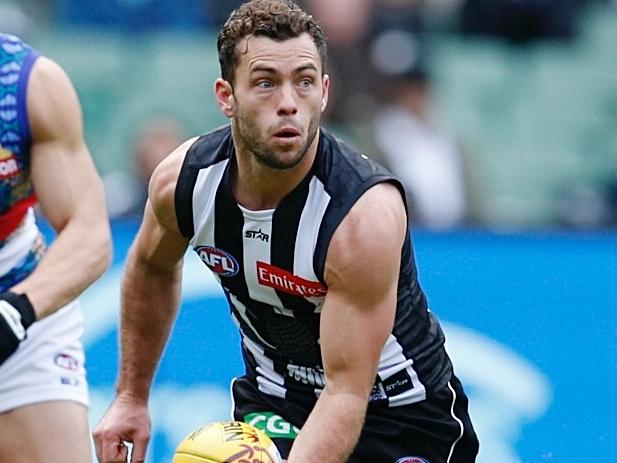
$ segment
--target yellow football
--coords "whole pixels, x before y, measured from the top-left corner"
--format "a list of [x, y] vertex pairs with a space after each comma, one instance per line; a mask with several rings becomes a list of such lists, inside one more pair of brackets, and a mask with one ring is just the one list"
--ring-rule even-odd
[[235, 421], [222, 421], [208, 424], [196, 429], [181, 442], [176, 450], [172, 463], [281, 463], [282, 460], [276, 447], [269, 437], [262, 431], [257, 429], [246, 423]]

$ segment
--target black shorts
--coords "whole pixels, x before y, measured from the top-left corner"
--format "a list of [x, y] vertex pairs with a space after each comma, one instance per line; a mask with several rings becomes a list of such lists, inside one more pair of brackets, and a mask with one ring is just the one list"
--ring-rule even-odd
[[[476, 460], [479, 444], [468, 414], [468, 400], [458, 379], [453, 375], [446, 387], [427, 396], [426, 400], [406, 406], [387, 408], [369, 407], [360, 439], [347, 463], [472, 463]], [[295, 436], [306, 420], [311, 409], [260, 392], [254, 383], [245, 377], [235, 379], [232, 388], [234, 407], [234, 419], [248, 422], [266, 431], [277, 446], [284, 459], [288, 457]]]

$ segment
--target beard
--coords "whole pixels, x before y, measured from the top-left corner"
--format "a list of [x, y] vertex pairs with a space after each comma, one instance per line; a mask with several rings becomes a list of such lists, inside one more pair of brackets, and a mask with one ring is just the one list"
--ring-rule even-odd
[[299, 148], [293, 150], [281, 148], [277, 148], [268, 142], [256, 122], [256, 118], [248, 115], [239, 109], [234, 120], [237, 129], [237, 133], [242, 143], [255, 157], [260, 163], [270, 168], [281, 170], [289, 169], [295, 167], [305, 156], [317, 133], [320, 121], [319, 115], [312, 117], [309, 124], [306, 137]]

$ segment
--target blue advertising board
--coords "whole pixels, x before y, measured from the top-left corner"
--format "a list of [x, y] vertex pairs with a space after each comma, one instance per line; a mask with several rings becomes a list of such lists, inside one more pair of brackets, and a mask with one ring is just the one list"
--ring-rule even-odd
[[[428, 296], [430, 307], [442, 322], [447, 338], [447, 348], [470, 397], [470, 410], [482, 445], [478, 463], [529, 463], [591, 461], [598, 463], [617, 462], [617, 234], [535, 234], [513, 235], [471, 231], [439, 233], [416, 231], [413, 235], [421, 282]], [[243, 372], [236, 329], [231, 320], [225, 298], [199, 259], [190, 252], [185, 261], [182, 307], [157, 375], [151, 398], [154, 437], [150, 447], [148, 461], [154, 463], [169, 462], [180, 439], [203, 423], [230, 418], [229, 382]], [[126, 252], [137, 229], [137, 223], [118, 222], [113, 225], [115, 256], [111, 269], [81, 297], [87, 323], [85, 339], [92, 404], [92, 422], [96, 423], [112, 399], [118, 359], [118, 317], [120, 282]]]

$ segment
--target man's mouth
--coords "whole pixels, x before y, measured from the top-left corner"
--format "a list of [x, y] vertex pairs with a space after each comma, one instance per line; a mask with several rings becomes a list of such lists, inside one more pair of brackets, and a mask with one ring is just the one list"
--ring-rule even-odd
[[289, 127], [288, 127], [281, 129], [274, 133], [274, 137], [279, 138], [286, 139], [290, 139], [296, 137], [300, 135], [300, 133], [297, 129]]

